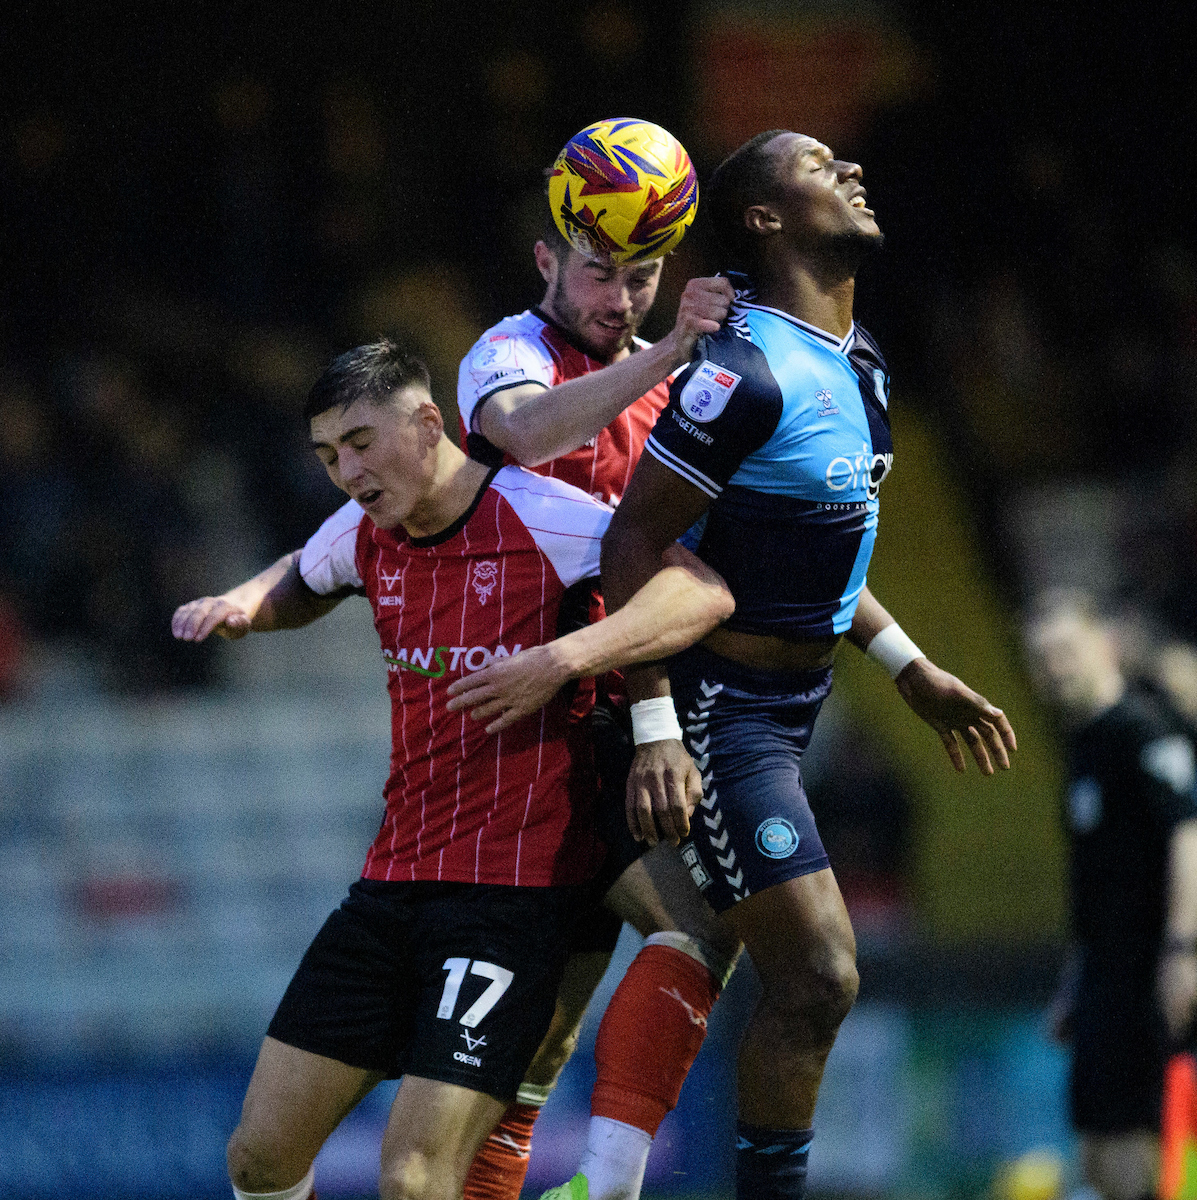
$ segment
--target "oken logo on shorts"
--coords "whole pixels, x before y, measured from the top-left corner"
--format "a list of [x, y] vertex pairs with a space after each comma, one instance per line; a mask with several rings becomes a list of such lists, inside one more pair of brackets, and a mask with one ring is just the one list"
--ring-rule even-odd
[[793, 824], [788, 820], [778, 815], [767, 819], [758, 826], [755, 837], [757, 848], [765, 856], [772, 859], [782, 859], [790, 857], [797, 848], [800, 838]]

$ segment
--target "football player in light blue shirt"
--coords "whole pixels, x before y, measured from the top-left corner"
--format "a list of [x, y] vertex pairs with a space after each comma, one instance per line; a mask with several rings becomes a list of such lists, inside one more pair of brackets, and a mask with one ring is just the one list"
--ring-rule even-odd
[[852, 319], [857, 267], [883, 240], [855, 164], [839, 160], [817, 139], [774, 130], [749, 141], [720, 166], [704, 194], [705, 215], [723, 241], [737, 295], [728, 324], [701, 340], [690, 367], [678, 377], [604, 542], [603, 586], [609, 609], [617, 608], [651, 575], [664, 547], [705, 516], [698, 553], [726, 578], [737, 603], [735, 615], [700, 645], [670, 661], [628, 672], [638, 748], [628, 789], [629, 823], [644, 838], [681, 838], [683, 858], [708, 901], [746, 945], [763, 983], [763, 996], [741, 1043], [737, 1191], [742, 1200], [802, 1196], [814, 1108], [825, 1060], [857, 989], [854, 934], [803, 790], [799, 761], [830, 683], [834, 651], [842, 635], [886, 664], [908, 704], [937, 731], [956, 769], [965, 769], [961, 737], [985, 774], [1008, 764], [1015, 737], [1002, 711], [924, 657], [867, 589], [866, 574], [877, 526], [879, 489], [894, 460], [888, 420], [888, 371], [877, 345]]

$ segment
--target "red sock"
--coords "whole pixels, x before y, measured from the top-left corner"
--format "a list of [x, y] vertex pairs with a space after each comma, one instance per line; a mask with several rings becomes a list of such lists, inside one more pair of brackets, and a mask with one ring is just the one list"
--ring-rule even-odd
[[598, 1076], [592, 1096], [591, 1114], [631, 1124], [654, 1137], [663, 1117], [676, 1106], [682, 1085], [706, 1035], [707, 1018], [719, 994], [718, 982], [707, 968], [687, 954], [668, 945], [646, 945], [634, 959], [608, 1005], [596, 1039], [595, 1054]]
[[518, 1200], [525, 1178], [530, 1157], [533, 1126], [540, 1111], [538, 1107], [515, 1102], [510, 1105], [477, 1153], [468, 1171], [463, 1188], [464, 1200]]

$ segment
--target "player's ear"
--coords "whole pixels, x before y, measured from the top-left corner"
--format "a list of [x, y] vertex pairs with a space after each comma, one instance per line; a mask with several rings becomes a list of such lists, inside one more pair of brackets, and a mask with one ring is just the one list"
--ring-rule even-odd
[[534, 247], [534, 255], [537, 267], [547, 285], [553, 286], [559, 266], [556, 255], [543, 240], [538, 240]]
[[435, 444], [444, 433], [444, 418], [439, 408], [432, 399], [430, 395], [425, 394], [420, 398], [416, 411], [416, 417], [429, 440], [429, 444]]
[[758, 235], [769, 235], [781, 229], [781, 220], [779, 214], [769, 206], [763, 205], [754, 205], [747, 208], [744, 213], [744, 225], [751, 232]]

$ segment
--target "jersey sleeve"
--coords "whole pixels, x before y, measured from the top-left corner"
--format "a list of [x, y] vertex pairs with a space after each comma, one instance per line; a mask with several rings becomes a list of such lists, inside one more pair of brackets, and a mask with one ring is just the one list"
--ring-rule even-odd
[[459, 411], [467, 432], [479, 432], [476, 419], [484, 401], [499, 391], [527, 384], [533, 384], [548, 388], [553, 385], [555, 366], [551, 354], [539, 339], [499, 328], [482, 336], [463, 360], [459, 371], [458, 392]]
[[1144, 777], [1146, 794], [1151, 808], [1151, 816], [1159, 828], [1166, 831], [1182, 821], [1197, 817], [1197, 759], [1192, 741], [1183, 733], [1165, 732], [1144, 742], [1139, 753], [1139, 767]]
[[695, 360], [671, 383], [669, 403], [659, 416], [644, 450], [711, 497], [716, 499], [746, 456], [763, 446], [776, 430], [783, 408], [782, 393], [760, 348], [727, 327], [715, 335], [699, 340]]
[[601, 542], [612, 515], [612, 510], [579, 489], [559, 480], [538, 475], [521, 467], [506, 467], [496, 475], [492, 485], [512, 507], [538, 547], [550, 561], [564, 587], [568, 588], [581, 580], [598, 576]]
[[356, 563], [356, 547], [358, 530], [365, 513], [352, 499], [329, 517], [306, 543], [301, 553], [299, 572], [307, 586], [319, 595], [326, 595], [345, 587], [361, 588], [363, 584]]

